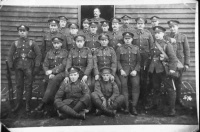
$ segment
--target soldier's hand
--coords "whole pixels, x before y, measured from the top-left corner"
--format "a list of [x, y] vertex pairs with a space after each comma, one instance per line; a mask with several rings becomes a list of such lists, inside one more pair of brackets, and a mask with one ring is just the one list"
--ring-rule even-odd
[[65, 77], [64, 81], [67, 85], [69, 82], [69, 77]]
[[171, 73], [175, 73], [175, 71], [173, 70], [168, 71]]
[[122, 45], [119, 43], [116, 45], [120, 47]]
[[162, 62], [165, 58], [164, 54], [160, 54], [160, 59]]
[[174, 38], [170, 38], [171, 43], [176, 43], [176, 39]]
[[54, 74], [50, 74], [49, 77], [49, 79], [51, 79], [55, 77], [55, 75]]
[[104, 102], [101, 104], [105, 107], [107, 107], [106, 103], [106, 99], [102, 101]]
[[184, 72], [188, 71], [189, 67], [188, 65], [184, 65], [184, 69], [183, 70]]
[[99, 75], [95, 75], [95, 80], [99, 80]]
[[127, 76], [124, 70], [121, 69], [120, 71], [122, 76]]
[[137, 71], [133, 70], [135, 71], [133, 71], [129, 74], [132, 76], [136, 76], [137, 75]]
[[88, 82], [87, 81], [87, 77], [88, 79], [87, 75], [84, 75], [82, 78], [81, 82], [84, 83]]
[[52, 70], [48, 70], [47, 72], [46, 70], [46, 74], [47, 76], [51, 74], [52, 74]]
[[114, 76], [110, 74], [110, 78], [111, 82], [114, 82]]

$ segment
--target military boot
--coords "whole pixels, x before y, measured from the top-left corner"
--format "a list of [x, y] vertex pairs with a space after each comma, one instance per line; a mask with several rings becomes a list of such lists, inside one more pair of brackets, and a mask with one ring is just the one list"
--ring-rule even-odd
[[74, 107], [73, 109], [78, 113], [85, 108], [86, 108], [85, 104], [83, 102], [79, 101]]
[[125, 108], [124, 112], [127, 114], [129, 114], [129, 104], [128, 95], [124, 95], [125, 99]]
[[68, 115], [75, 118], [85, 120], [85, 113], [79, 113], [81, 114], [78, 113], [68, 106], [64, 105], [66, 106], [61, 106], [63, 107], [59, 108], [59, 111], [63, 113], [64, 114]]
[[17, 100], [17, 105], [10, 111], [15, 112], [16, 112], [21, 108], [23, 95], [23, 89], [19, 88], [17, 88], [16, 92], [17, 90], [17, 97], [16, 102]]
[[138, 115], [136, 108], [139, 96], [139, 93], [132, 93], [132, 109], [131, 114], [136, 115]]
[[175, 104], [176, 96], [176, 92], [174, 91], [169, 91], [168, 94], [169, 108], [169, 110], [167, 114], [169, 116], [175, 116], [176, 111], [175, 110]]

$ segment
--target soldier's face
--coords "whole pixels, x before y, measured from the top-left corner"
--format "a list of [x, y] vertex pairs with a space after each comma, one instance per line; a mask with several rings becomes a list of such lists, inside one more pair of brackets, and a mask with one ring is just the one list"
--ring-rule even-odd
[[152, 21], [151, 23], [152, 27], [158, 26], [159, 25], [159, 21]]
[[83, 28], [88, 29], [89, 28], [89, 24], [87, 23], [83, 23]]
[[56, 50], [61, 49], [62, 43], [63, 42], [53, 42], [53, 46]]
[[127, 38], [124, 38], [125, 45], [126, 44], [132, 44], [133, 38], [129, 38], [131, 37]]
[[78, 80], [79, 76], [80, 75], [76, 72], [77, 73], [71, 73], [69, 76], [69, 77], [72, 82], [76, 82]]
[[21, 28], [18, 32], [19, 36], [23, 38], [26, 38], [28, 34], [28, 31], [26, 30], [21, 30]]
[[118, 30], [119, 28], [119, 23], [112, 23], [112, 26], [113, 30]]
[[78, 29], [76, 28], [70, 28], [70, 33], [74, 35], [78, 33]]
[[125, 24], [129, 24], [130, 23], [129, 19], [124, 19], [123, 22]]
[[54, 25], [50, 24], [49, 27], [51, 32], [56, 32], [58, 29], [58, 25]]
[[85, 41], [83, 40], [76, 40], [76, 44], [78, 48], [82, 48], [84, 45]]
[[156, 32], [155, 35], [155, 39], [162, 40], [164, 36], [164, 33], [162, 32]]
[[60, 23], [60, 27], [65, 27], [67, 23], [68, 22], [64, 20], [60, 20], [59, 25]]
[[97, 30], [97, 27], [92, 27], [94, 26], [90, 27], [90, 32], [96, 34]]
[[107, 39], [102, 39], [100, 40], [101, 46], [107, 46], [109, 42], [109, 40]]
[[102, 26], [102, 30], [105, 32], [107, 32], [109, 28], [109, 26]]
[[137, 23], [137, 28], [140, 29], [144, 29], [145, 25], [144, 23], [140, 22]]
[[104, 81], [109, 81], [110, 77], [110, 74], [102, 74], [102, 77]]
[[177, 33], [178, 31], [178, 25], [172, 25], [174, 26], [170, 26], [170, 31], [174, 33]]
[[101, 13], [100, 13], [99, 9], [94, 9], [94, 17], [99, 17]]

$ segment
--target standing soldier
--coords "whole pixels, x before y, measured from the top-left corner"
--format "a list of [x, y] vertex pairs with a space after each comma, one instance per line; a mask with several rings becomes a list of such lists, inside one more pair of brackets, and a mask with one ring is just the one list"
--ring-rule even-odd
[[121, 20], [117, 18], [113, 18], [111, 19], [112, 25], [113, 32], [112, 30], [111, 34], [112, 34], [110, 38], [110, 42], [109, 42], [108, 46], [113, 47], [113, 48], [116, 52], [117, 47], [121, 46], [121, 45], [123, 42], [122, 32], [119, 30], [119, 25], [120, 27], [119, 23]]
[[99, 79], [101, 80], [95, 82], [95, 89], [91, 96], [92, 100], [92, 101], [97, 108], [96, 111], [96, 115], [98, 115], [102, 113], [103, 111], [106, 115], [111, 116], [115, 116], [116, 112], [116, 110], [122, 106], [124, 102], [124, 96], [122, 95], [120, 95], [118, 87], [116, 83], [111, 81], [110, 79], [111, 69], [106, 67], [102, 67], [104, 68], [100, 69], [102, 79]]
[[85, 41], [85, 36], [81, 35], [77, 35], [74, 39], [75, 39], [76, 47], [72, 48], [69, 53], [68, 59], [67, 60], [67, 64], [65, 70], [65, 82], [68, 83], [69, 83], [69, 74], [67, 69], [69, 69], [71, 67], [78, 67], [80, 70], [79, 76], [80, 76], [82, 82], [87, 84], [91, 91], [91, 72], [93, 68], [93, 60], [92, 56], [91, 51], [88, 47], [84, 47]]
[[100, 42], [98, 40], [99, 34], [97, 32], [97, 24], [99, 23], [95, 22], [91, 21], [93, 22], [90, 22], [90, 32], [86, 37], [86, 41], [87, 39], [85, 46], [91, 49], [92, 53], [93, 55], [93, 53], [96, 49], [97, 48], [101, 46]]
[[43, 37], [42, 45], [41, 45], [42, 61], [43, 62], [47, 53], [50, 49], [53, 49], [52, 38], [56, 36], [57, 35], [61, 36], [63, 40], [63, 43], [62, 48], [66, 49], [67, 47], [65, 46], [67, 46], [66, 42], [66, 38], [63, 34], [59, 32], [58, 25], [59, 25], [59, 21], [55, 19], [52, 19], [48, 20], [49, 24], [50, 32], [46, 32]]
[[150, 18], [151, 22], [151, 27], [147, 29], [151, 32], [151, 33], [155, 41], [155, 33], [153, 29], [154, 27], [159, 25], [159, 17], [155, 16], [153, 16]]
[[75, 67], [71, 67], [68, 72], [69, 74], [70, 82], [68, 83], [62, 83], [62, 84], [55, 96], [55, 99], [54, 104], [58, 110], [59, 118], [62, 119], [66, 118], [66, 116], [69, 116], [80, 119], [85, 119], [85, 113], [86, 112], [82, 111], [88, 107], [90, 103], [90, 99], [89, 90], [86, 84], [80, 81], [79, 76], [79, 69]]
[[[169, 108], [167, 115], [172, 116], [176, 115], [175, 114], [175, 103], [176, 95], [173, 78], [172, 77], [175, 73], [176, 68], [177, 64], [177, 59], [172, 46], [171, 44], [166, 42], [163, 37], [165, 37], [164, 36], [166, 29], [160, 26], [156, 26], [152, 29], [155, 31], [155, 40], [156, 38], [155, 45], [152, 47], [151, 52], [151, 62], [148, 70], [152, 75], [153, 87], [154, 93], [153, 97], [154, 95], [153, 101], [154, 99], [154, 105], [157, 105], [157, 101], [161, 92], [161, 83], [165, 84], [164, 85], [164, 90], [165, 88], [168, 94]], [[169, 68], [167, 69], [170, 71], [166, 71], [165, 67], [163, 62], [166, 62], [167, 60]]]
[[103, 32], [102, 30], [102, 34], [107, 34], [110, 38], [111, 36], [111, 32], [109, 30], [109, 21], [105, 20], [106, 21], [101, 21], [101, 25]]
[[190, 50], [187, 37], [185, 34], [180, 33], [178, 29], [179, 27], [178, 25], [180, 22], [176, 20], [171, 20], [167, 22], [170, 28], [171, 33], [167, 36], [171, 38], [173, 47], [176, 55], [179, 60], [184, 66], [184, 68], [183, 69], [179, 69], [179, 74], [180, 74], [179, 78], [175, 79], [176, 92], [177, 96], [176, 97], [176, 101], [179, 105], [184, 106], [184, 104], [182, 100], [180, 99], [181, 93], [182, 76], [183, 72], [187, 71], [189, 69], [190, 59]]
[[100, 17], [101, 13], [99, 8], [95, 8], [93, 14], [94, 12], [94, 18], [93, 18], [90, 20], [98, 23], [97, 26], [97, 33], [100, 34], [102, 33], [102, 30], [100, 22], [105, 20], [105, 19]]
[[125, 32], [129, 31], [130, 32], [134, 32], [135, 30], [134, 26], [130, 25], [130, 23], [131, 17], [127, 15], [125, 15], [122, 17], [121, 18], [123, 21], [123, 23], [121, 27], [120, 28], [120, 29], [122, 33]]
[[82, 20], [82, 23], [83, 29], [79, 31], [79, 34], [86, 36], [88, 35], [90, 31], [89, 27], [90, 25], [89, 26], [90, 20], [87, 18], [86, 18]]
[[135, 19], [137, 25], [137, 29], [134, 33], [133, 44], [138, 46], [139, 48], [140, 53], [141, 57], [140, 68], [141, 68], [140, 73], [140, 86], [141, 88], [140, 93], [140, 97], [142, 100], [144, 104], [146, 96], [147, 92], [146, 92], [147, 90], [148, 82], [149, 78], [148, 71], [149, 62], [150, 50], [151, 49], [153, 45], [153, 41], [154, 41], [152, 36], [150, 32], [146, 29], [144, 29], [145, 25], [147, 22], [147, 20], [143, 18], [139, 17]]
[[69, 51], [76, 46], [74, 39], [75, 36], [78, 35], [78, 31], [79, 27], [78, 24], [74, 23], [70, 23], [68, 26], [70, 31], [69, 35], [67, 37], [67, 50]]
[[40, 50], [38, 46], [33, 40], [28, 38], [29, 27], [28, 27], [24, 25], [21, 25], [17, 27], [18, 33], [20, 38], [15, 41], [11, 46], [8, 57], [8, 63], [11, 70], [15, 70], [16, 86], [17, 100], [17, 104], [13, 110], [12, 108], [12, 112], [16, 112], [22, 105], [23, 93], [25, 87], [26, 93], [26, 110], [27, 112], [30, 111], [30, 103], [32, 96], [32, 87], [33, 79], [35, 74], [38, 73], [42, 57]]
[[52, 38], [53, 47], [55, 47], [49, 51], [46, 56], [43, 64], [43, 68], [45, 72], [45, 78], [48, 83], [46, 90], [43, 97], [42, 101], [39, 105], [39, 106], [34, 110], [39, 111], [43, 110], [44, 106], [48, 103], [54, 100], [54, 97], [61, 83], [65, 76], [64, 73], [67, 59], [68, 53], [66, 49], [62, 49], [61, 47], [62, 47], [63, 40], [61, 36], [58, 35]]
[[59, 19], [59, 32], [66, 36], [70, 34], [69, 33], [68, 22], [67, 23], [68, 20], [69, 19], [64, 16], [60, 16], [58, 17]]
[[117, 49], [116, 53], [117, 55], [118, 69], [120, 73], [120, 75], [119, 77], [121, 81], [122, 89], [122, 94], [124, 95], [125, 99], [125, 113], [129, 113], [129, 102], [128, 98], [129, 98], [128, 83], [128, 78], [130, 78], [131, 85], [132, 103], [132, 109], [131, 113], [134, 115], [137, 115], [137, 111], [136, 108], [140, 92], [140, 78], [139, 74], [140, 68], [140, 56], [139, 47], [135, 45], [132, 45], [133, 37], [134, 35], [130, 32], [124, 32], [123, 35], [124, 40], [125, 44], [124, 44]]

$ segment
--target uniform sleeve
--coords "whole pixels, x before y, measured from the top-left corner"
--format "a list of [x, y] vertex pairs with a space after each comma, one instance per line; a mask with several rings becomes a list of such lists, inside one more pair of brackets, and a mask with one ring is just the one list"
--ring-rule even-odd
[[41, 47], [42, 58], [42, 62], [43, 62], [45, 58], [46, 44], [45, 40], [45, 36], [43, 36]]
[[49, 52], [47, 52], [46, 56], [43, 63], [43, 69], [46, 73], [47, 70], [49, 70], [49, 59], [48, 61]]
[[150, 47], [148, 48], [152, 49], [154, 41], [154, 39], [151, 33], [150, 32], [149, 30], [149, 45]]
[[113, 93], [111, 97], [110, 98], [113, 102], [118, 95], [119, 97], [119, 90], [117, 85], [114, 81], [112, 85], [113, 89]]
[[99, 81], [96, 81], [95, 83], [94, 92], [96, 92], [100, 98], [105, 96], [103, 94], [101, 91], [101, 86]]
[[72, 50], [70, 50], [67, 60], [67, 63], [65, 69], [65, 77], [68, 77], [69, 75], [68, 70], [72, 65]]
[[93, 57], [94, 70], [94, 74], [97, 75], [99, 75], [99, 73], [97, 61], [98, 61], [97, 58], [97, 53], [98, 49], [96, 50], [95, 51]]
[[121, 70], [122, 68], [120, 60], [120, 47], [118, 47], [116, 51], [117, 59], [117, 66], [118, 70]]
[[185, 58], [184, 63], [184, 65], [188, 65], [189, 67], [190, 61], [190, 50], [188, 40], [186, 35], [184, 35], [185, 37], [184, 36], [183, 50]]
[[175, 71], [177, 67], [177, 64], [178, 60], [173, 49], [173, 46], [169, 43], [166, 48], [166, 55], [167, 53], [169, 60], [168, 58], [169, 64], [169, 68], [170, 70], [174, 70]]
[[81, 86], [83, 95], [89, 95], [89, 89], [87, 85], [83, 83], [81, 83]]
[[139, 50], [139, 49], [138, 47], [137, 52], [136, 63], [135, 70], [139, 72], [140, 70], [140, 66], [141, 58]]
[[115, 52], [113, 48], [112, 47], [111, 53], [112, 59], [111, 62], [112, 60], [111, 64], [112, 74], [114, 77], [117, 69], [117, 57]]
[[67, 50], [68, 49], [67, 45], [68, 47], [67, 41], [67, 37], [64, 35], [62, 35], [63, 41], [62, 48]]
[[12, 43], [8, 54], [8, 62], [9, 68], [13, 68], [13, 56], [16, 51], [16, 48], [15, 43]]
[[90, 49], [88, 49], [87, 62], [87, 66], [84, 73], [85, 75], [89, 76], [93, 68], [93, 61], [92, 54]]
[[39, 67], [42, 59], [42, 54], [39, 47], [35, 42], [33, 46], [35, 47], [33, 47], [34, 49], [35, 55], [36, 53], [35, 62], [35, 67]]
[[[58, 108], [59, 108], [63, 106], [64, 104], [62, 101], [65, 94], [65, 88], [66, 86], [64, 82], [63, 82], [60, 87], [55, 96], [54, 103], [57, 109]], [[69, 86], [68, 84], [67, 86]]]
[[64, 57], [65, 56], [63, 60], [62, 59], [62, 63], [58, 66], [56, 66], [56, 67], [52, 69], [52, 72], [57, 74], [62, 72], [66, 70], [65, 69], [67, 61], [68, 53], [66, 49], [65, 53]]

